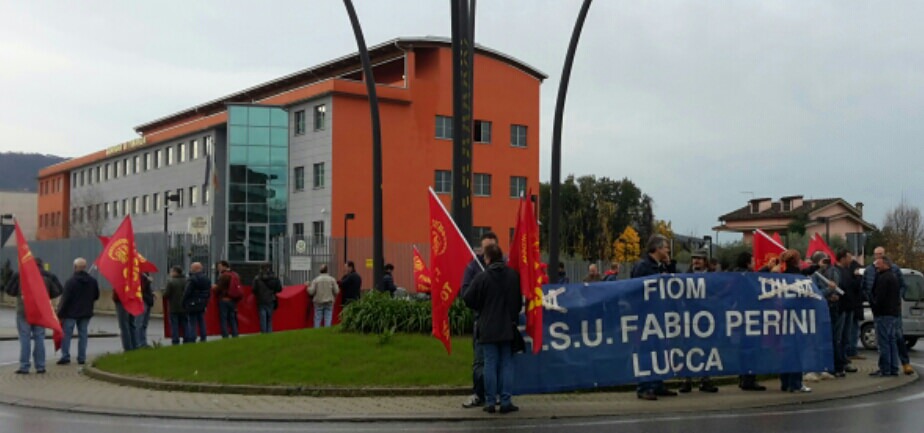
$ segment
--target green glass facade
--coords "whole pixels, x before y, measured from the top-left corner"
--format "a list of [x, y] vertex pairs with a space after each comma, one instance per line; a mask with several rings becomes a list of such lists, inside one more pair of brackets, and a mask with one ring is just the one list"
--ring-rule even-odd
[[264, 262], [270, 260], [270, 239], [286, 233], [288, 204], [287, 181], [289, 148], [288, 131], [288, 113], [279, 107], [246, 105], [232, 105], [227, 108], [229, 114], [227, 135], [228, 139], [228, 259], [231, 263], [254, 262]]

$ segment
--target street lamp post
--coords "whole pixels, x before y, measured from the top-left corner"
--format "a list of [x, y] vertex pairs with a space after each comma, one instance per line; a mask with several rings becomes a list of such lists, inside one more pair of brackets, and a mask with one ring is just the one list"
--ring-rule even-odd
[[164, 234], [168, 233], [168, 225], [169, 205], [171, 201], [179, 203], [180, 198], [178, 194], [165, 194], [164, 213]]
[[344, 219], [344, 242], [343, 255], [344, 259], [343, 262], [345, 265], [348, 261], [348, 221], [355, 219], [355, 213], [346, 213]]

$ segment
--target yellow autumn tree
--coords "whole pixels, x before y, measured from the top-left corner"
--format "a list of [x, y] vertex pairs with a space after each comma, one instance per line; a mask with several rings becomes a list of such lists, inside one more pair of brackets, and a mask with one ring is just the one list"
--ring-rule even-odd
[[640, 246], [640, 239], [636, 230], [631, 226], [627, 226], [626, 228], [619, 237], [613, 244], [613, 250], [615, 251], [614, 260], [620, 263], [634, 262], [640, 258], [641, 247]]
[[671, 221], [660, 220], [656, 220], [654, 227], [654, 233], [662, 235], [669, 239], [673, 239], [673, 234], [672, 225]]

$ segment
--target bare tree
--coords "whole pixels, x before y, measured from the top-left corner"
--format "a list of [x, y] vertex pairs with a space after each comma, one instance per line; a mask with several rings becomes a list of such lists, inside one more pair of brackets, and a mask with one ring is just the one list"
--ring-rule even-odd
[[85, 237], [98, 236], [102, 234], [106, 224], [105, 205], [105, 200], [101, 192], [94, 186], [83, 192], [83, 193], [72, 202], [72, 209], [74, 209], [76, 214], [72, 213], [70, 224], [70, 233], [71, 237]]
[[888, 253], [899, 265], [919, 269], [924, 265], [924, 223], [919, 209], [902, 200], [899, 204], [886, 215], [882, 231]]

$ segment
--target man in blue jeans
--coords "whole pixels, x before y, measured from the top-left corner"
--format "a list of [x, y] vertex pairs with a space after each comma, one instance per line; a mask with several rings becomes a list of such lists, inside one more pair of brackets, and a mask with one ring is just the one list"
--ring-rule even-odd
[[874, 264], [876, 275], [872, 290], [871, 305], [874, 316], [877, 338], [877, 343], [879, 354], [879, 370], [869, 375], [879, 377], [898, 376], [899, 362], [896, 328], [896, 323], [901, 314], [901, 303], [899, 283], [891, 269], [892, 263], [885, 255], [875, 260]]
[[63, 337], [61, 345], [62, 356], [56, 364], [65, 366], [71, 362], [71, 356], [70, 349], [72, 336], [75, 326], [78, 331], [78, 347], [77, 362], [81, 365], [85, 364], [88, 341], [88, 324], [94, 313], [94, 305], [100, 294], [97, 280], [86, 272], [87, 264], [86, 260], [78, 257], [74, 262], [74, 275], [66, 281], [62, 298], [58, 308], [57, 316], [63, 321]]
[[207, 339], [207, 332], [204, 314], [209, 301], [211, 290], [211, 282], [207, 276], [203, 273], [203, 266], [200, 262], [195, 262], [190, 265], [190, 272], [184, 292], [183, 301], [184, 308], [187, 314], [187, 328], [185, 333], [184, 342], [195, 342], [195, 330], [198, 325], [200, 342], [205, 342]]
[[[37, 375], [46, 373], [45, 354], [45, 328], [38, 326], [31, 325], [26, 321], [24, 306], [22, 300], [19, 273], [13, 275], [4, 290], [8, 295], [17, 297], [17, 308], [16, 317], [18, 334], [20, 345], [20, 351], [19, 368], [15, 374], [29, 374], [30, 368], [30, 353], [31, 351]], [[39, 269], [50, 298], [54, 299], [61, 295], [63, 289], [57, 277], [44, 269], [44, 263], [36, 257], [35, 262]]]
[[[517, 272], [505, 264], [501, 249], [496, 245], [489, 245], [482, 250], [488, 268], [475, 277], [463, 298], [467, 306], [479, 313], [478, 330], [478, 342], [484, 353], [484, 379], [485, 395], [484, 412], [496, 413], [496, 404], [499, 404], [499, 413], [504, 414], [520, 410], [513, 403], [511, 398], [513, 386], [514, 374], [512, 356], [512, 343], [516, 335], [516, 328], [523, 303], [520, 287], [520, 281]], [[496, 396], [500, 396], [499, 403]]]
[[[903, 332], [902, 319], [900, 313], [895, 320], [894, 330], [899, 358], [904, 372], [909, 375], [915, 373], [911, 365], [907, 346], [904, 341]], [[875, 280], [878, 273], [874, 265], [869, 265], [864, 274], [863, 289], [872, 305], [872, 291]], [[906, 288], [901, 270], [896, 264], [892, 263], [889, 268], [898, 281], [899, 293], [899, 307]], [[874, 259], [877, 260], [885, 256], [886, 252], [882, 246], [874, 248]]]
[[238, 337], [237, 303], [239, 299], [235, 288], [240, 285], [240, 280], [236, 273], [231, 270], [229, 262], [223, 260], [217, 263], [217, 268], [220, 274], [215, 286], [215, 290], [219, 305], [220, 329], [223, 338], [234, 337]]

